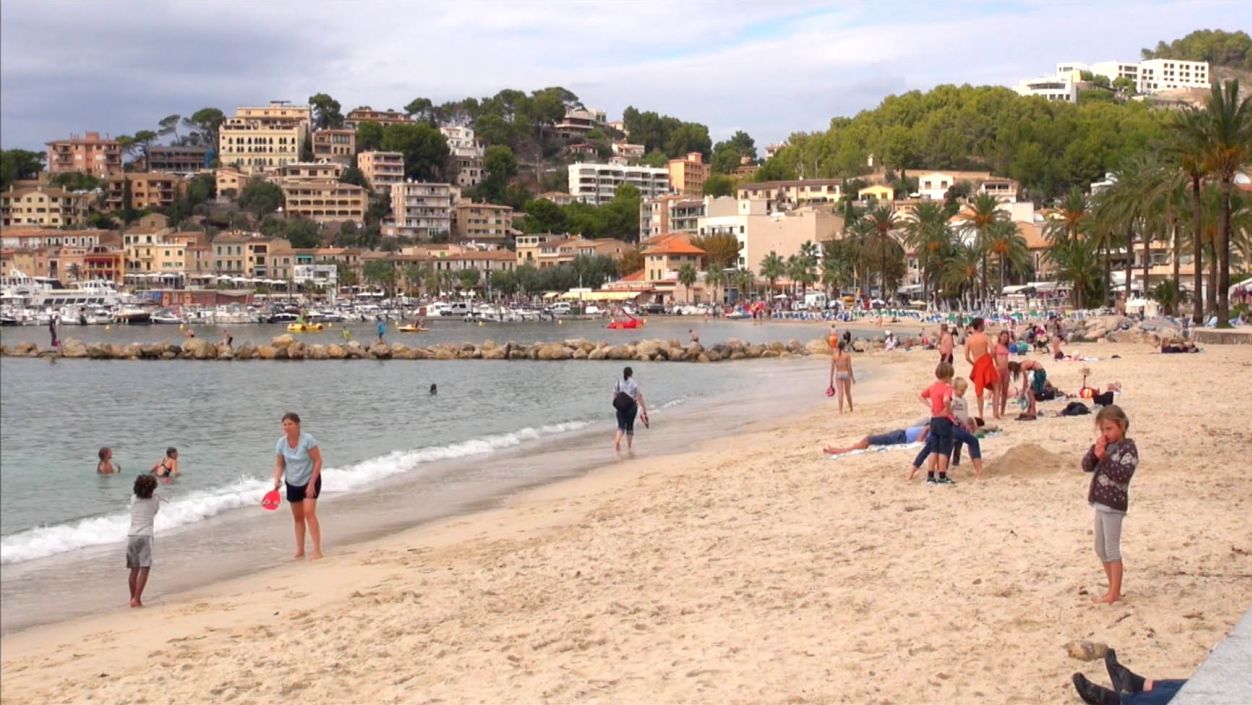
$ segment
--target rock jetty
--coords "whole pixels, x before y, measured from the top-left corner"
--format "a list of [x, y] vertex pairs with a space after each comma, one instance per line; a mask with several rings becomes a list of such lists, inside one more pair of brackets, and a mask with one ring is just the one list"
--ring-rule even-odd
[[[787, 342], [749, 343], [736, 340], [705, 346], [698, 343], [683, 344], [675, 340], [646, 339], [621, 345], [576, 338], [555, 342], [522, 343], [510, 342], [500, 344], [490, 340], [478, 344], [459, 344], [449, 343], [421, 346], [376, 342], [369, 344], [352, 341], [342, 344], [307, 344], [291, 335], [279, 335], [261, 346], [245, 341], [233, 347], [196, 338], [181, 343], [133, 343], [129, 344], [87, 343], [70, 338], [63, 341], [59, 349], [41, 348], [30, 342], [0, 347], [0, 355], [11, 357], [49, 357], [121, 360], [311, 360], [346, 359], [403, 360], [535, 360], [545, 361], [582, 360], [697, 362], [703, 363], [745, 359], [782, 358], [830, 354], [827, 342], [821, 338], [805, 343], [793, 339]], [[870, 346], [858, 340], [862, 350]]]

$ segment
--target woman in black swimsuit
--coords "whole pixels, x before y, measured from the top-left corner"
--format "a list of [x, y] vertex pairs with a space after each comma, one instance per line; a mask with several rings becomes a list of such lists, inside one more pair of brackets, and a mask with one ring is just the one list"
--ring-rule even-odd
[[167, 481], [179, 474], [178, 465], [178, 452], [176, 448], [172, 447], [166, 449], [165, 457], [160, 460], [151, 470], [152, 474]]

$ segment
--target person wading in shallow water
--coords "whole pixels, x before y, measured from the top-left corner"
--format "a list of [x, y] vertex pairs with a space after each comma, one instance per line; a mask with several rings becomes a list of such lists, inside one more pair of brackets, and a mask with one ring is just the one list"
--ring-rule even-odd
[[306, 527], [312, 542], [312, 559], [322, 558], [320, 526], [316, 513], [317, 500], [321, 491], [321, 474], [323, 461], [318, 442], [312, 435], [301, 432], [301, 419], [295, 412], [288, 412], [282, 418], [283, 435], [277, 442], [273, 479], [275, 491], [286, 481], [286, 495], [293, 515], [296, 548], [294, 558], [299, 559], [305, 556], [305, 543]]
[[628, 450], [633, 449], [634, 421], [638, 413], [646, 427], [649, 423], [645, 402], [638, 385], [633, 378], [633, 371], [631, 367], [625, 367], [623, 371], [623, 377], [615, 384], [612, 403], [616, 411], [618, 429], [615, 436], [614, 447], [616, 452], [621, 452], [621, 440], [625, 437]]

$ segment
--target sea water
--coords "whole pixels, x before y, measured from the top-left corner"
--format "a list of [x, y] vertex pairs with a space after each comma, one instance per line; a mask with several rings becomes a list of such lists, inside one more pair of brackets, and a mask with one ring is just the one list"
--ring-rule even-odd
[[[625, 363], [618, 362], [438, 361], [359, 361], [247, 362], [46, 360], [0, 359], [0, 586], [5, 631], [95, 610], [114, 603], [99, 582], [117, 579], [133, 478], [159, 461], [167, 446], [178, 447], [181, 476], [158, 490], [168, 497], [156, 519], [157, 551], [164, 593], [274, 564], [290, 553], [290, 522], [285, 510], [271, 514], [258, 509], [259, 499], [270, 487], [281, 414], [294, 410], [303, 418], [303, 430], [319, 439], [325, 461], [322, 513], [328, 548], [484, 505], [520, 488], [564, 477], [613, 461], [611, 389]], [[688, 450], [697, 442], [733, 432], [754, 420], [796, 409], [797, 394], [819, 397], [824, 386], [821, 361], [764, 360], [713, 365], [633, 362], [656, 429], [637, 429], [641, 454]], [[487, 331], [498, 340], [554, 339], [598, 332], [548, 324]], [[97, 450], [109, 446], [121, 475], [96, 475]], [[736, 337], [769, 339], [762, 326], [735, 325]], [[476, 326], [449, 327], [449, 339], [474, 340]], [[680, 337], [679, 325], [671, 324], [667, 336], [654, 329], [652, 337]]]

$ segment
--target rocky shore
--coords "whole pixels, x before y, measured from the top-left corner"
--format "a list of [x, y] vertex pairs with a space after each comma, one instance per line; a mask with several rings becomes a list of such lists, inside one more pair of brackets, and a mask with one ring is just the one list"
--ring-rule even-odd
[[[0, 357], [50, 357], [127, 360], [318, 360], [337, 359], [414, 360], [599, 360], [701, 362], [821, 355], [828, 355], [831, 349], [823, 336], [803, 343], [795, 339], [786, 342], [748, 343], [736, 340], [706, 346], [674, 340], [647, 339], [625, 344], [616, 344], [579, 338], [552, 342], [522, 343], [447, 343], [424, 346], [351, 341], [341, 344], [307, 344], [290, 334], [273, 337], [269, 344], [257, 345], [247, 342], [231, 347], [195, 337], [182, 343], [133, 343], [129, 344], [85, 343], [68, 337], [58, 349], [42, 348], [30, 342], [0, 347]], [[1182, 338], [1180, 327], [1163, 319], [1140, 321], [1120, 315], [1067, 321], [1068, 341], [1153, 344]], [[854, 352], [882, 350], [882, 340], [858, 338], [853, 343]], [[918, 343], [915, 338], [900, 341], [905, 348]]]
[[[803, 356], [830, 353], [825, 339], [815, 339], [806, 344], [796, 340], [763, 344], [752, 344], [734, 340], [705, 347], [700, 344], [650, 339], [624, 344], [612, 344], [581, 339], [523, 344], [512, 342], [499, 344], [489, 340], [479, 344], [441, 344], [421, 346], [376, 342], [366, 345], [356, 341], [339, 344], [307, 344], [291, 335], [273, 337], [270, 344], [256, 345], [246, 342], [232, 347], [202, 339], [190, 339], [181, 344], [169, 343], [126, 344], [86, 343], [73, 339], [64, 340], [59, 349], [41, 348], [30, 342], [0, 347], [0, 355], [11, 357], [47, 357], [130, 360], [326, 360], [330, 359], [433, 360], [475, 359], [480, 360], [613, 360], [698, 362]], [[872, 346], [864, 341], [858, 341], [861, 351]]]

